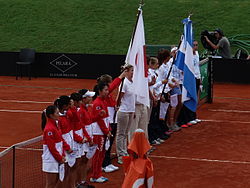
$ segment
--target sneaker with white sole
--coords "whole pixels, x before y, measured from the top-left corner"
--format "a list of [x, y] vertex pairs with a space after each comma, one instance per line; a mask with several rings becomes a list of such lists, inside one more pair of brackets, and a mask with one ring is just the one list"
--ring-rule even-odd
[[114, 170], [118, 170], [120, 168], [112, 164], [111, 164], [109, 165], [108, 166], [108, 167], [114, 169]]
[[175, 133], [176, 132], [181, 130], [181, 127], [180, 127], [175, 124], [173, 126], [172, 124], [172, 129]]
[[103, 170], [104, 172], [109, 173], [114, 171], [116, 170], [110, 167], [109, 166], [109, 165], [103, 168]]
[[197, 119], [195, 119], [196, 122], [199, 123], [203, 120]]
[[106, 178], [102, 176], [103, 177], [96, 178], [98, 179], [94, 178], [90, 178], [90, 182], [95, 183], [103, 183], [109, 180], [107, 179], [109, 178]]
[[165, 141], [159, 138], [157, 138], [157, 141], [161, 143], [164, 143]]
[[160, 145], [161, 143], [156, 140], [154, 140], [149, 144], [154, 145]]
[[194, 124], [192, 125], [197, 124], [197, 121], [195, 120], [191, 120], [193, 121], [189, 121], [189, 123]]

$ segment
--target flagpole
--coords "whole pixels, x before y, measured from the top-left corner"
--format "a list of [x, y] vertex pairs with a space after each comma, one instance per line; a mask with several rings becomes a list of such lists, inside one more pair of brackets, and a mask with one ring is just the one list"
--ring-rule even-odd
[[134, 27], [131, 39], [132, 39], [131, 42], [131, 46], [129, 47], [132, 47], [133, 43], [136, 30], [139, 18], [142, 11], [142, 6], [145, 5], [141, 3], [143, 3], [143, 0], [141, 0], [141, 2], [139, 4], [138, 13], [137, 14], [136, 23]]

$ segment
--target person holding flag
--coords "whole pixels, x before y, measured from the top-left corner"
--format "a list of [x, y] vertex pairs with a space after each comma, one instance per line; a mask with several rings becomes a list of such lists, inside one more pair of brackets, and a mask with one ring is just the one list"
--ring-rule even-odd
[[136, 104], [134, 120], [129, 132], [129, 141], [132, 136], [133, 132], [138, 128], [144, 129], [145, 133], [145, 134], [148, 138], [148, 130], [147, 132], [148, 126], [148, 119], [147, 110], [150, 106], [149, 93], [148, 80], [147, 59], [146, 61], [145, 44], [144, 24], [143, 19], [142, 11], [141, 7], [142, 5], [141, 3], [138, 10], [137, 21], [135, 27], [129, 47], [126, 58], [126, 63], [131, 64], [134, 68], [133, 77], [133, 81], [135, 90], [136, 100]]
[[189, 17], [183, 20], [182, 22], [184, 25], [184, 32], [181, 43], [180, 47], [177, 53], [177, 57], [175, 63], [178, 68], [183, 71], [184, 76], [183, 80], [182, 91], [182, 102], [186, 108], [187, 107], [190, 110], [194, 112], [196, 111], [197, 105], [197, 99], [196, 84], [195, 73], [195, 69], [193, 61], [193, 39], [192, 22], [189, 15]]

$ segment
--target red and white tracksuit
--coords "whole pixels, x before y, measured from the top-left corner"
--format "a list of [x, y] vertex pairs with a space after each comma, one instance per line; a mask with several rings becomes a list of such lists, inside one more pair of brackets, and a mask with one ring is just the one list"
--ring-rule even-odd
[[62, 160], [62, 159], [65, 155], [64, 151], [69, 151], [70, 147], [64, 140], [62, 136], [61, 130], [58, 128], [55, 120], [48, 118], [47, 121], [43, 134], [43, 152], [42, 156], [43, 164], [43, 171], [46, 172], [54, 173], [58, 173], [58, 170], [59, 164]]
[[110, 122], [115, 123], [113, 117], [114, 119], [115, 108], [116, 104], [116, 100], [114, 100], [111, 94], [111, 92], [113, 92], [120, 84], [122, 80], [119, 78], [115, 78], [111, 84], [109, 86], [109, 94], [106, 98], [106, 100], [105, 98], [107, 104], [110, 118]]
[[97, 121], [98, 117], [99, 119], [99, 114], [96, 116], [94, 116], [92, 112], [93, 110], [91, 106], [86, 107], [85, 104], [82, 104], [80, 108], [80, 113], [79, 115], [81, 123], [82, 124], [84, 137], [86, 137], [89, 143], [93, 138], [93, 128], [92, 123]]
[[[69, 145], [71, 150], [73, 150], [74, 139], [73, 138], [73, 129], [66, 114], [66, 111], [64, 114], [60, 113], [59, 113], [60, 115], [58, 123], [58, 126], [62, 133], [62, 136], [66, 143]], [[66, 151], [65, 155], [66, 153], [66, 162], [68, 158], [68, 153]]]
[[72, 107], [73, 108], [69, 108], [67, 112], [67, 116], [70, 121], [70, 123], [73, 129], [73, 134], [74, 144], [73, 148], [76, 152], [76, 158], [79, 158], [84, 155], [83, 146], [82, 141], [83, 143], [83, 139], [84, 139], [82, 126], [80, 120], [79, 114], [80, 108]]
[[[96, 179], [102, 176], [102, 165], [105, 154], [105, 149], [104, 147], [106, 135], [108, 134], [110, 130], [109, 123], [109, 118], [108, 113], [107, 104], [104, 98], [98, 97], [97, 97], [93, 103], [93, 116], [95, 117], [99, 117], [96, 122], [93, 123], [93, 139], [94, 143], [98, 145], [97, 149], [93, 157], [92, 162], [92, 173], [91, 177]], [[99, 114], [101, 110], [105, 110], [106, 114], [104, 117], [100, 117]]]

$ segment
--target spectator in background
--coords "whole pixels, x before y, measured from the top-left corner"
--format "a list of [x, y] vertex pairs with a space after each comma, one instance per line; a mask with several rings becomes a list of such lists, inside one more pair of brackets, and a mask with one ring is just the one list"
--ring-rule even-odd
[[231, 53], [229, 40], [225, 37], [223, 31], [220, 29], [216, 29], [215, 32], [215, 36], [219, 41], [217, 45], [216, 45], [209, 40], [207, 36], [204, 36], [207, 42], [212, 48], [216, 50], [217, 48], [219, 51], [219, 55], [220, 55], [224, 58], [231, 58]]

